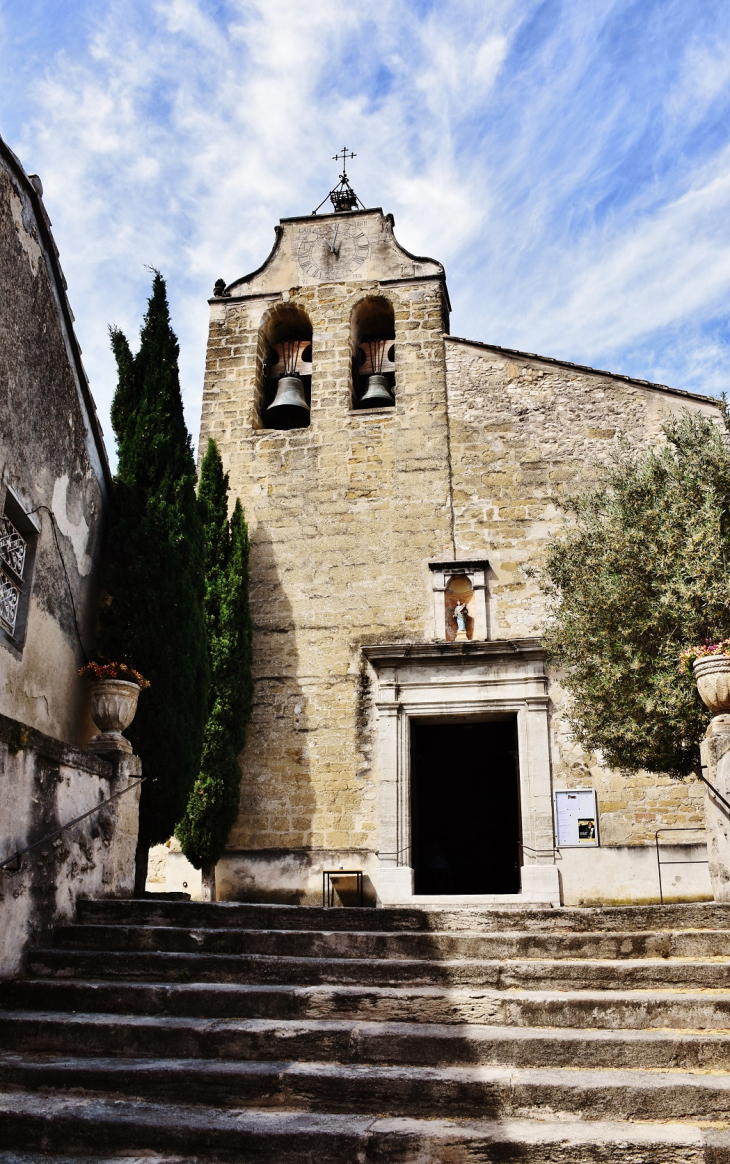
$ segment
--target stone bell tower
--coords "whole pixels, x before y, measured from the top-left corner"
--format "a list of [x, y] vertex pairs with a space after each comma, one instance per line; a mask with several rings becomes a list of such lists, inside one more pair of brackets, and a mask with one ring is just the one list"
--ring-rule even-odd
[[241, 496], [251, 531], [252, 606], [255, 620], [255, 710], [246, 752], [240, 816], [219, 869], [219, 892], [224, 895], [314, 901], [322, 867], [363, 867], [377, 889], [378, 869], [397, 861], [397, 853], [384, 851], [379, 823], [380, 776], [373, 752], [373, 710], [365, 646], [433, 637], [432, 560], [454, 557], [444, 343], [450, 306], [442, 264], [410, 254], [395, 239], [393, 218], [378, 209], [362, 209], [344, 173], [331, 197], [335, 211], [280, 220], [271, 254], [258, 270], [227, 285], [219, 280], [212, 298], [200, 446], [216, 439], [235, 495]]

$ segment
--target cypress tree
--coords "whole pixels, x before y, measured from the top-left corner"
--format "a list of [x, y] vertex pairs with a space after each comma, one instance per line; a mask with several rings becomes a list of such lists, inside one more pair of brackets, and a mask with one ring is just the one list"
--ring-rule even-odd
[[100, 648], [104, 656], [137, 667], [150, 681], [128, 735], [142, 762], [146, 780], [142, 787], [136, 892], [143, 892], [149, 845], [168, 839], [183, 811], [199, 765], [207, 706], [209, 677], [204, 614], [204, 534], [195, 491], [195, 467], [189, 434], [185, 425], [178, 373], [179, 346], [171, 326], [164, 278], [155, 271], [138, 353], [134, 356], [123, 333], [111, 328], [111, 341], [118, 368], [118, 385], [112, 409], [112, 422], [118, 443], [118, 469], [111, 501], [103, 568], [103, 585], [109, 597], [102, 611]]
[[224, 851], [226, 840], [238, 811], [241, 772], [238, 757], [244, 746], [252, 707], [252, 632], [248, 590], [249, 535], [239, 499], [228, 522], [228, 481], [216, 444], [211, 438], [201, 468], [198, 497], [204, 519], [206, 552], [206, 579], [205, 610], [211, 673], [210, 710], [205, 729], [200, 771], [188, 799], [186, 812], [175, 830], [183, 851], [194, 866], [203, 869], [205, 879], [212, 880], [212, 869]]

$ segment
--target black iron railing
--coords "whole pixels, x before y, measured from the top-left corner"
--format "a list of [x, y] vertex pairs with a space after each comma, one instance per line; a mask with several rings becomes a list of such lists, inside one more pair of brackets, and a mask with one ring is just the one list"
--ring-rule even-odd
[[691, 827], [685, 826], [678, 826], [676, 827], [669, 827], [656, 830], [655, 837], [660, 899], [660, 903], [664, 905], [661, 867], [668, 865], [682, 865], [700, 863], [705, 864], [709, 863], [707, 858], [697, 859], [669, 860], [660, 860], [660, 848], [658, 838], [660, 833], [664, 833], [670, 831], [700, 831], [707, 832], [704, 826]]
[[730, 804], [707, 778], [701, 773], [708, 767], [705, 765], [701, 765], [701, 770], [698, 774], [698, 778], [706, 784], [707, 786], [726, 808], [730, 811]]

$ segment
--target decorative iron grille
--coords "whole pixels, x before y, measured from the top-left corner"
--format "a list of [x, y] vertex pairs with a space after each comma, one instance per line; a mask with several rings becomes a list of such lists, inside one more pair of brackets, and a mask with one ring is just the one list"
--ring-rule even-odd
[[0, 571], [0, 625], [9, 635], [14, 635], [20, 595], [20, 591], [6, 575]]
[[7, 516], [0, 515], [0, 557], [15, 573], [22, 580], [26, 553], [26, 542]]

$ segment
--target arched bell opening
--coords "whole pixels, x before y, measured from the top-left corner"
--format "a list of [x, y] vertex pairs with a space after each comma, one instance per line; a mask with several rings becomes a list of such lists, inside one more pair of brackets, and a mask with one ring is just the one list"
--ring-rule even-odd
[[287, 305], [274, 311], [264, 325], [263, 334], [264, 359], [263, 366], [263, 390], [261, 396], [261, 423], [264, 428], [284, 430], [309, 426], [311, 405], [312, 326], [307, 316], [301, 309]]
[[373, 296], [358, 303], [353, 311], [352, 324], [353, 357], [352, 364], [352, 407], [357, 409], [394, 407], [396, 384], [395, 365], [395, 324], [393, 307], [388, 299]]

